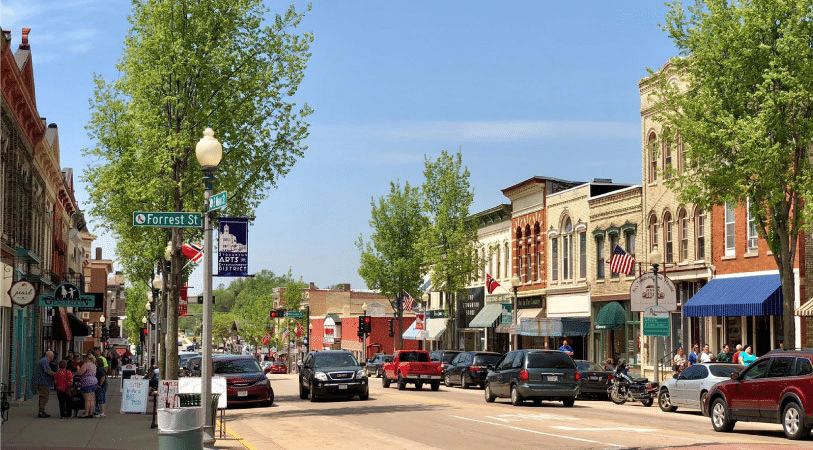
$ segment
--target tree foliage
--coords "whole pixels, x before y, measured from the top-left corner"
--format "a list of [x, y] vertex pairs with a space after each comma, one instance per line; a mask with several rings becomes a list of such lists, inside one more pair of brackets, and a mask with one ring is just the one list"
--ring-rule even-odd
[[[199, 229], [132, 227], [133, 211], [200, 211], [204, 203], [200, 169], [194, 151], [205, 127], [212, 127], [225, 150], [216, 181], [217, 189], [229, 192], [226, 213], [236, 216], [250, 215], [264, 197], [265, 191], [286, 175], [296, 160], [304, 155], [308, 126], [305, 120], [311, 111], [307, 104], [298, 107], [293, 99], [304, 76], [312, 34], [295, 32], [303, 17], [293, 6], [265, 23], [267, 11], [261, 0], [196, 0], [133, 0], [129, 30], [118, 67], [120, 78], [109, 83], [97, 77], [88, 131], [96, 146], [83, 152], [93, 161], [82, 178], [88, 183], [92, 217], [117, 239], [117, 254], [130, 280], [148, 281], [154, 266], [163, 274], [169, 294], [168, 310], [177, 310], [180, 286], [188, 274], [181, 271], [184, 261], [179, 249], [184, 242], [202, 236]], [[171, 271], [164, 270], [164, 250], [170, 240]], [[177, 315], [170, 314], [167, 333], [177, 333]], [[166, 367], [177, 365], [177, 353], [171, 349]]]
[[758, 225], [758, 232], [767, 242], [775, 258], [782, 279], [785, 342], [795, 343], [793, 263], [800, 235], [810, 222], [813, 203], [802, 201], [813, 192], [810, 153], [813, 137], [813, 24], [811, 18], [813, 3], [809, 0], [790, 1], [770, 0], [738, 1], [700, 0], [686, 10], [679, 2], [672, 3], [663, 26], [680, 51], [680, 57], [673, 58], [668, 66], [652, 75], [656, 87], [658, 118], [665, 126], [667, 143], [682, 141], [689, 170], [674, 172], [670, 182], [684, 201], [693, 202], [705, 209], [728, 202], [751, 205], [750, 211]]

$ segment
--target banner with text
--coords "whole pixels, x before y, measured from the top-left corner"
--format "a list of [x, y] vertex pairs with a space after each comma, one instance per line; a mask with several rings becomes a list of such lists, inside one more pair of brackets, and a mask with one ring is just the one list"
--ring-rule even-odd
[[228, 217], [230, 218], [219, 218], [218, 262], [218, 276], [239, 277], [243, 277], [248, 276], [248, 218], [244, 218]]

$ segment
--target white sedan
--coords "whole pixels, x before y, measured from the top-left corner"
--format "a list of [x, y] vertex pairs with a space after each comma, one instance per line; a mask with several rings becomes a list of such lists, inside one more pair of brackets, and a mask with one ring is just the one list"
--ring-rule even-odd
[[713, 385], [721, 381], [730, 379], [732, 373], [742, 371], [746, 366], [730, 363], [703, 363], [693, 365], [685, 369], [679, 374], [673, 375], [673, 379], [665, 381], [661, 386], [658, 397], [658, 403], [662, 411], [673, 412], [679, 407], [686, 407], [698, 410], [702, 413], [703, 403], [704, 398]]

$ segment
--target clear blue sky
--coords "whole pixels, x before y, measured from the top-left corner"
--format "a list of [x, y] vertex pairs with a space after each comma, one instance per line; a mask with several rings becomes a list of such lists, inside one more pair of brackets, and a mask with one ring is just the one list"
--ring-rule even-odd
[[[673, 44], [659, 27], [666, 9], [661, 2], [635, 0], [620, 2], [594, 1], [555, 2], [549, 1], [342, 1], [314, 1], [300, 28], [315, 33], [311, 59], [298, 97], [314, 108], [308, 152], [262, 203], [249, 236], [250, 271], [288, 272], [321, 287], [349, 281], [356, 288], [366, 287], [357, 272], [359, 255], [355, 242], [360, 234], [369, 237], [370, 200], [385, 195], [392, 180], [421, 185], [424, 157], [461, 149], [475, 192], [472, 214], [508, 201], [500, 190], [536, 175], [575, 180], [610, 178], [617, 182], [640, 183], [640, 123], [638, 81], [676, 54]], [[20, 28], [30, 26], [38, 112], [59, 127], [62, 167], [74, 168], [76, 181], [86, 165], [80, 151], [92, 145], [85, 130], [94, 72], [113, 80], [128, 25], [129, 0], [4, 0], [0, 9], [0, 26], [12, 32], [12, 50], [20, 44]], [[103, 235], [98, 242], [111, 258], [115, 242]], [[267, 2], [273, 12], [283, 11], [289, 2]], [[81, 183], [77, 184], [77, 199], [84, 204], [88, 198]], [[200, 288], [200, 274], [195, 274], [190, 284]]]

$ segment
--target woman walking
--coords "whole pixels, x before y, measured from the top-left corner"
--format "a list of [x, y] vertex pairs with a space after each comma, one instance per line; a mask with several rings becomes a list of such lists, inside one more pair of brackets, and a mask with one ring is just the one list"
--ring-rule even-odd
[[95, 404], [95, 393], [98, 386], [97, 372], [97, 368], [95, 364], [95, 358], [92, 354], [88, 354], [84, 359], [84, 363], [77, 372], [77, 375], [80, 376], [80, 392], [85, 400], [84, 411], [84, 415], [78, 417], [85, 418], [91, 418], [94, 416]]

